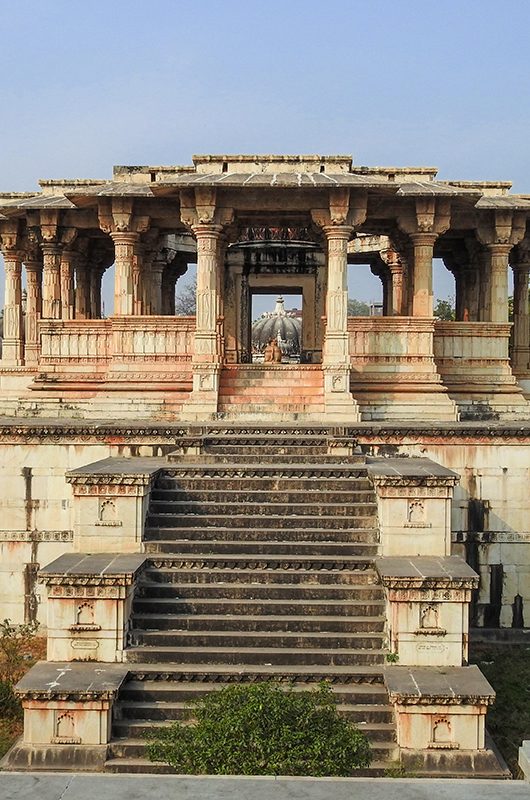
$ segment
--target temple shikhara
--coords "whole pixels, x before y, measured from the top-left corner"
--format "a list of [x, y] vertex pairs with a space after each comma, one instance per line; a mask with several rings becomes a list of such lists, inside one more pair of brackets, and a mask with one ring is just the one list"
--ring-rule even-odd
[[[515, 638], [528, 622], [530, 595], [530, 317], [530, 195], [513, 195], [510, 183], [440, 180], [432, 167], [356, 167], [349, 156], [203, 155], [188, 166], [117, 166], [111, 179], [41, 180], [39, 192], [0, 194], [0, 243], [5, 269], [2, 357], [0, 361], [2, 514], [0, 521], [0, 618], [39, 623], [49, 652], [17, 685], [25, 711], [24, 735], [4, 760], [4, 768], [164, 771], [146, 759], [144, 733], [183, 716], [187, 702], [222, 684], [272, 679], [304, 686], [330, 680], [342, 713], [362, 725], [373, 746], [372, 776], [397, 760], [421, 775], [505, 777], [506, 771], [486, 738], [486, 712], [496, 694], [468, 656], [473, 637], [507, 627]], [[348, 272], [367, 264], [382, 283], [382, 314], [364, 317], [348, 315]], [[433, 317], [433, 259], [441, 259], [454, 278], [455, 320]], [[177, 316], [174, 298], [196, 264], [195, 313]], [[262, 295], [275, 295], [276, 308], [253, 320], [253, 302]], [[287, 309], [282, 296], [300, 296], [301, 309]], [[101, 288], [113, 276], [113, 304]]]

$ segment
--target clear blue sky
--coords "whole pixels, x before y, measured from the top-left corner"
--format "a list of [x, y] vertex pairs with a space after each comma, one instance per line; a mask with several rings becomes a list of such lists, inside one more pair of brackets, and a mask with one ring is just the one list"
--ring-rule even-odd
[[[530, 193], [530, 4], [529, 0], [328, 0], [324, 3], [305, 0], [195, 0], [191, 3], [177, 0], [19, 0], [0, 4], [1, 123], [0, 128], [0, 190], [33, 190], [39, 177], [110, 177], [113, 164], [187, 164], [194, 152], [352, 153], [356, 164], [437, 165], [443, 178], [511, 179], [516, 191]], [[361, 293], [372, 300], [368, 285]]]

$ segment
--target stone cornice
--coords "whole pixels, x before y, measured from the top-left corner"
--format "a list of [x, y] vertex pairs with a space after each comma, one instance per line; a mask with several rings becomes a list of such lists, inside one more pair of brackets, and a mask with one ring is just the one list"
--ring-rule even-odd
[[[3, 417], [0, 421], [0, 442], [48, 443], [79, 442], [99, 443], [106, 439], [111, 443], [148, 442], [170, 444], [177, 444], [180, 438], [188, 433], [181, 423], [170, 425], [165, 422], [139, 425], [116, 423], [108, 421], [39, 420]], [[435, 422], [422, 424], [398, 423], [362, 423], [344, 428], [344, 435], [362, 442], [367, 439], [372, 442], [398, 443], [405, 439], [438, 441], [459, 440], [464, 443], [469, 441], [475, 444], [512, 440], [515, 444], [525, 440], [530, 444], [530, 420], [517, 423], [472, 422], [439, 424]]]

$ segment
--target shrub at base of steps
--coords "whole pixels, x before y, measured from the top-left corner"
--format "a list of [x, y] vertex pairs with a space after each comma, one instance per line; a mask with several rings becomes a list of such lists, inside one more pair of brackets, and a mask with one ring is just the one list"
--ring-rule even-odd
[[311, 691], [296, 692], [273, 683], [263, 682], [249, 685], [234, 685], [208, 694], [196, 702], [190, 710], [190, 721], [157, 731], [148, 747], [149, 759], [170, 764], [179, 774], [270, 775], [301, 776], [351, 776], [357, 769], [369, 766], [371, 758], [368, 740], [354, 725], [338, 715], [330, 685], [323, 684]]

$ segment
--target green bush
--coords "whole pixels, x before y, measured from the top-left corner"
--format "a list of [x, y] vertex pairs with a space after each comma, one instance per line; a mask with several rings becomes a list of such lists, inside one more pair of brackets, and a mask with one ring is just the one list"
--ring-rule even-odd
[[21, 719], [23, 715], [21, 703], [15, 695], [13, 691], [13, 686], [10, 682], [0, 680], [0, 718], [5, 719]]
[[182, 774], [206, 774], [349, 776], [357, 769], [368, 766], [371, 758], [369, 742], [354, 725], [338, 715], [332, 690], [326, 683], [313, 690], [296, 691], [292, 685], [286, 689], [274, 683], [256, 683], [245, 685], [234, 685], [206, 695], [193, 705], [188, 720], [157, 731], [148, 745], [148, 755], [151, 760], [169, 764]]

